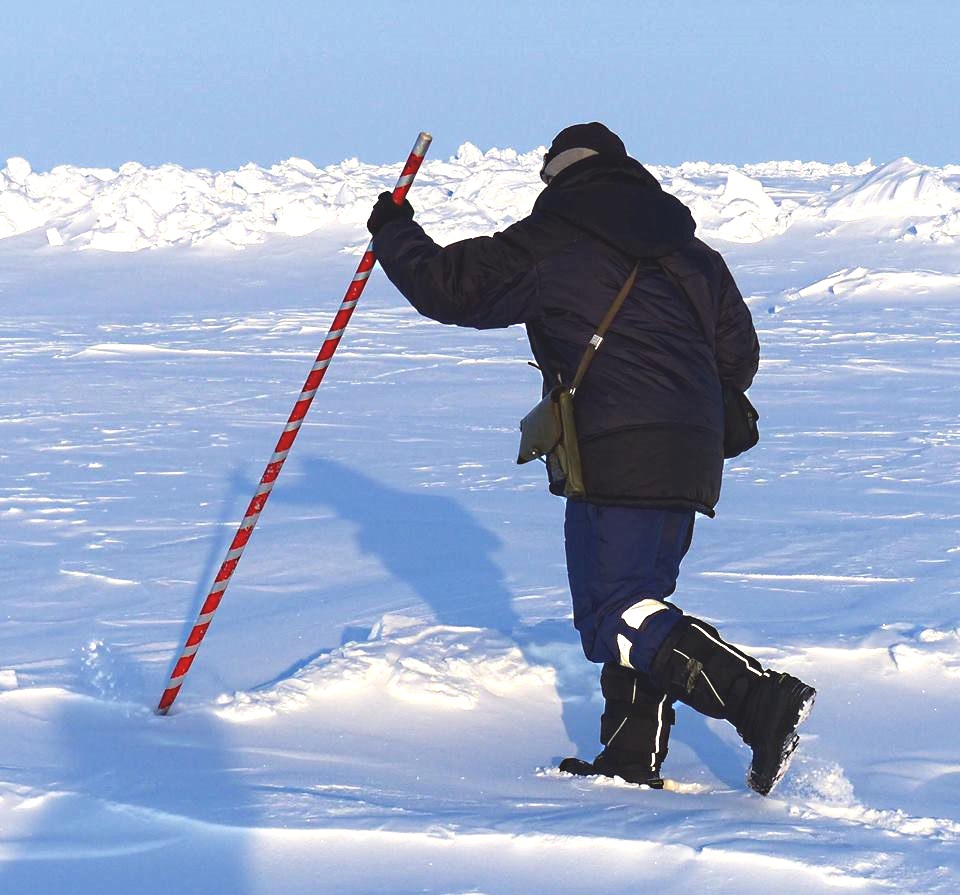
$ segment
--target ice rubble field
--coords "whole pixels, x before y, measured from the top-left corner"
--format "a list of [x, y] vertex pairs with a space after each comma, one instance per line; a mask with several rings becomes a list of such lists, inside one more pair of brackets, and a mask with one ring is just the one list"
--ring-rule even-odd
[[[700, 521], [676, 599], [766, 660], [814, 682], [821, 692], [790, 775], [769, 800], [744, 790], [747, 753], [731, 730], [680, 709], [665, 770], [676, 791], [660, 793], [560, 776], [558, 758], [597, 751], [598, 685], [570, 626], [561, 537], [562, 502], [544, 492], [540, 468], [514, 466], [517, 421], [538, 394], [521, 329], [480, 333], [443, 327], [417, 317], [376, 272], [172, 715], [159, 719], [151, 710], [356, 264], [370, 202], [398, 173], [352, 160], [321, 170], [302, 160], [219, 173], [127, 164], [117, 171], [62, 167], [35, 174], [24, 159], [9, 159], [0, 176], [0, 536], [3, 546], [0, 634], [0, 893], [220, 891], [237, 895], [289, 892], [585, 893], [631, 891], [739, 893], [960, 892], [960, 612], [957, 608], [960, 325], [960, 167], [930, 168], [903, 158], [881, 166], [774, 162], [738, 168], [694, 162], [654, 172], [694, 210], [702, 236], [724, 252], [754, 312], [764, 358], [752, 395], [762, 414], [762, 445], [729, 464], [718, 519]], [[455, 158], [427, 162], [410, 197], [422, 222], [442, 242], [493, 231], [526, 214], [538, 192], [538, 155], [464, 146]]]

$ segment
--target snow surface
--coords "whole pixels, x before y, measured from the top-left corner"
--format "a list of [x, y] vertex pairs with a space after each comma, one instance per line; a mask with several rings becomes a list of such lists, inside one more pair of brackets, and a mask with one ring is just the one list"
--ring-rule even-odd
[[[960, 450], [960, 165], [934, 169], [902, 158], [881, 166], [772, 162], [742, 167], [695, 162], [654, 172], [692, 207], [703, 236], [724, 252], [754, 313], [764, 352], [752, 397], [762, 413], [761, 446], [728, 464], [718, 520], [700, 520], [676, 599], [772, 665], [804, 676], [821, 691], [791, 773], [768, 800], [743, 788], [748, 754], [732, 730], [680, 708], [666, 766], [671, 792], [559, 775], [561, 756], [596, 754], [599, 701], [596, 670], [583, 659], [569, 617], [561, 535], [562, 502], [545, 493], [540, 469], [514, 465], [517, 421], [539, 393], [522, 331], [463, 331], [422, 320], [375, 274], [172, 715], [151, 711], [365, 244], [368, 206], [398, 171], [353, 160], [321, 170], [302, 160], [223, 173], [126, 164], [118, 171], [61, 167], [42, 174], [15, 158], [0, 173], [0, 527], [4, 612], [0, 619], [0, 893], [220, 891], [245, 895], [286, 892], [588, 893], [625, 891], [759, 893], [960, 891], [960, 688], [958, 587]], [[442, 242], [491, 231], [525, 215], [539, 191], [539, 154], [463, 146], [454, 159], [428, 161], [410, 196], [421, 220]]]

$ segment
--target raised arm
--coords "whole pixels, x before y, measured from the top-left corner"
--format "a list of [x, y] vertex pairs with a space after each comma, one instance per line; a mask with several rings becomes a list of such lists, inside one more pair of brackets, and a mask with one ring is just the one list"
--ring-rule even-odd
[[395, 219], [384, 225], [374, 237], [374, 249], [378, 259], [390, 280], [418, 312], [439, 322], [482, 329], [505, 327], [530, 320], [538, 315], [538, 282], [535, 257], [525, 239], [524, 222], [519, 222], [502, 233], [465, 240], [442, 248], [428, 236], [417, 222], [407, 219]]

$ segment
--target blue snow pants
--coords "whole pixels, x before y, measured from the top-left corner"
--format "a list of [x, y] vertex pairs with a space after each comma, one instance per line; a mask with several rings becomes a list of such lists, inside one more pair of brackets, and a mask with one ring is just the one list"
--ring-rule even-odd
[[[663, 601], [674, 592], [681, 562], [691, 544], [695, 511], [596, 505], [588, 502], [568, 500], [566, 505], [565, 538], [567, 569], [573, 603], [574, 623], [580, 635], [584, 652], [588, 660], [599, 663], [613, 662], [646, 674], [659, 647], [683, 613], [671, 604], [659, 605], [651, 601]], [[636, 623], [638, 605], [641, 622]]]

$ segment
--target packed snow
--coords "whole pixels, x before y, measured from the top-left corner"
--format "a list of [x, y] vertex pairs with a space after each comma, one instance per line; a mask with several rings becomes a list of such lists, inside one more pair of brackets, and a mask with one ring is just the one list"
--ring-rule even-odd
[[[661, 792], [559, 774], [560, 757], [597, 753], [598, 671], [583, 659], [571, 622], [562, 548], [562, 502], [546, 493], [538, 465], [515, 466], [517, 421], [540, 394], [522, 330], [461, 331], [418, 318], [379, 272], [374, 275], [172, 714], [151, 711], [367, 241], [364, 223], [376, 194], [392, 186], [399, 169], [351, 160], [321, 169], [302, 159], [221, 172], [129, 163], [116, 170], [63, 166], [42, 173], [15, 157], [0, 171], [0, 512], [4, 613], [0, 620], [0, 893], [221, 891], [243, 895], [289, 892], [585, 893], [630, 891], [749, 893], [960, 892], [960, 688], [958, 587], [960, 451], [960, 166], [780, 161], [740, 167], [702, 162], [650, 169], [694, 211], [701, 236], [724, 253], [754, 313], [764, 356], [751, 396], [761, 411], [761, 445], [729, 463], [717, 520], [700, 520], [676, 598], [768, 663], [815, 683], [820, 693], [791, 772], [768, 800], [744, 788], [748, 752], [729, 728], [679, 707]], [[410, 195], [419, 219], [441, 243], [493, 231], [526, 215], [538, 194], [541, 153], [465, 146], [451, 159], [428, 159]]]

